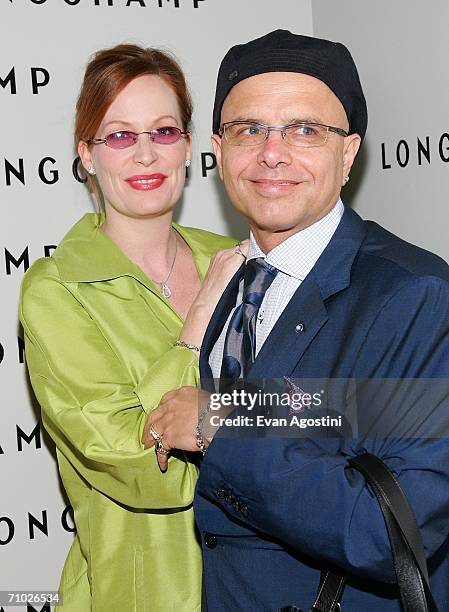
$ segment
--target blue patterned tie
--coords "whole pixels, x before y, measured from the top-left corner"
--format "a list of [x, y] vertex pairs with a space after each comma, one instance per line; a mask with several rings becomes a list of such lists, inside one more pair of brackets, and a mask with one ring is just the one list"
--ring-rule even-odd
[[225, 339], [221, 372], [221, 379], [225, 385], [233, 382], [239, 378], [246, 378], [249, 370], [255, 359], [257, 314], [266, 292], [277, 274], [278, 270], [269, 264], [265, 262], [264, 258], [250, 259], [246, 265], [244, 275], [244, 282], [242, 302], [235, 310], [230, 320]]

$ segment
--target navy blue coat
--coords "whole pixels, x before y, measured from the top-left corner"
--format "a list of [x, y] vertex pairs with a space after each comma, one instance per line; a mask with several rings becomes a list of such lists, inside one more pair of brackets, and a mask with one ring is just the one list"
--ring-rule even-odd
[[[347, 458], [365, 452], [375, 452], [395, 472], [412, 505], [420, 525], [428, 561], [432, 591], [441, 611], [449, 611], [449, 438], [442, 437], [336, 437], [324, 439], [270, 436], [252, 438], [215, 436], [202, 463], [194, 505], [203, 545], [205, 605], [210, 612], [273, 611], [291, 603], [307, 611], [315, 597], [323, 564], [329, 561], [347, 569], [350, 574], [342, 601], [342, 612], [387, 612], [400, 610], [387, 533], [379, 505], [360, 474], [347, 467]], [[251, 377], [384, 379], [388, 378], [449, 379], [449, 268], [443, 260], [394, 236], [374, 222], [363, 221], [355, 212], [347, 208], [333, 238], [278, 320], [259, 353], [251, 371]], [[208, 356], [235, 302], [240, 274], [236, 275], [227, 288], [206, 331], [200, 363], [202, 380], [211, 379]], [[432, 413], [434, 406], [424, 399], [417, 407], [421, 414]], [[296, 328], [302, 322], [301, 334]]]

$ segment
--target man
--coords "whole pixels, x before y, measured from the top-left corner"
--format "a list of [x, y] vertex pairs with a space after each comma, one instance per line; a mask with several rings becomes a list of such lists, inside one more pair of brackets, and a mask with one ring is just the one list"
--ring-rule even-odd
[[[341, 604], [343, 612], [400, 611], [388, 538], [379, 505], [360, 474], [348, 468], [347, 458], [367, 452], [375, 453], [395, 472], [412, 506], [422, 532], [434, 596], [441, 610], [449, 610], [449, 445], [445, 437], [436, 438], [420, 429], [413, 435], [389, 435], [370, 437], [369, 426], [378, 425], [393, 393], [385, 390], [390, 380], [448, 379], [449, 370], [449, 269], [441, 259], [394, 236], [373, 222], [366, 222], [341, 202], [340, 195], [366, 131], [367, 118], [365, 101], [354, 62], [344, 45], [279, 30], [229, 50], [219, 70], [213, 117], [213, 143], [221, 178], [232, 203], [249, 221], [251, 236], [246, 266], [232, 280], [219, 303], [203, 340], [200, 363], [202, 379], [287, 379], [293, 385], [311, 379], [375, 380], [385, 397], [365, 393], [365, 402], [357, 400], [364, 427], [357, 438], [269, 435], [216, 435], [204, 455], [194, 506], [203, 544], [205, 605], [209, 611], [274, 611], [288, 606], [309, 609], [316, 596], [322, 569], [332, 563], [349, 573]], [[168, 395], [155, 413], [155, 426], [168, 448], [176, 446], [168, 415], [192, 401], [193, 393], [185, 389]], [[407, 407], [403, 426], [415, 408], [418, 415], [430, 414], [438, 402], [424, 398]], [[208, 442], [201, 427], [196, 438], [200, 447]]]

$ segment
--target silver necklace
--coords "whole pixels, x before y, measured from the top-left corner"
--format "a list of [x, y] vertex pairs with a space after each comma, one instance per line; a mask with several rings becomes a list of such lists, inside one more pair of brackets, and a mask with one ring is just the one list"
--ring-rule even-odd
[[174, 267], [177, 255], [178, 241], [175, 234], [173, 234], [175, 237], [175, 251], [174, 255], [173, 260], [168, 273], [165, 279], [159, 282], [151, 279], [155, 284], [159, 285], [160, 290], [163, 296], [167, 299], [171, 298], [172, 292], [167, 283], [170, 277]]

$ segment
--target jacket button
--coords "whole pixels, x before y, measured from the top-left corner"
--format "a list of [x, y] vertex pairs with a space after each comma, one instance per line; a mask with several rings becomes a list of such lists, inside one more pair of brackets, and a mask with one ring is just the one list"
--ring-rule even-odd
[[222, 488], [218, 488], [216, 491], [218, 498], [222, 499], [224, 498], [226, 493], [224, 489]]
[[205, 543], [208, 548], [213, 549], [217, 546], [218, 542], [216, 536], [212, 534], [208, 533], [206, 533], [204, 537], [204, 539]]
[[238, 500], [236, 500], [233, 505], [235, 510], [238, 512], [240, 512], [241, 508], [241, 502]]
[[228, 504], [233, 505], [236, 500], [235, 496], [233, 494], [229, 493], [226, 497], [225, 500]]
[[248, 517], [248, 509], [247, 505], [243, 505], [241, 508], [241, 513], [244, 517]]

